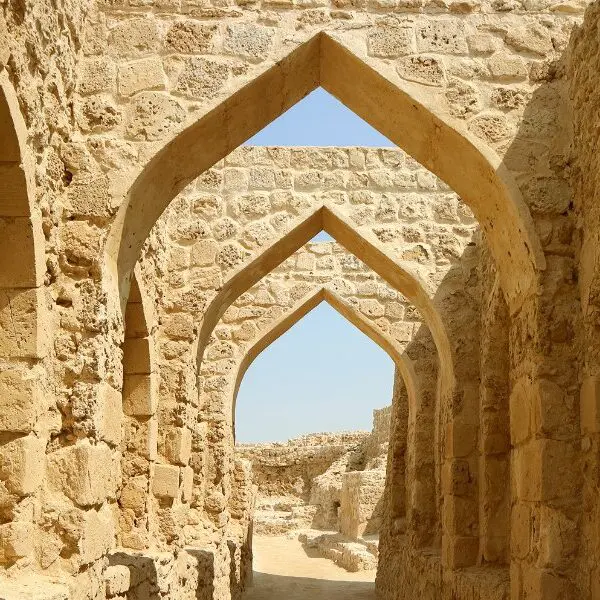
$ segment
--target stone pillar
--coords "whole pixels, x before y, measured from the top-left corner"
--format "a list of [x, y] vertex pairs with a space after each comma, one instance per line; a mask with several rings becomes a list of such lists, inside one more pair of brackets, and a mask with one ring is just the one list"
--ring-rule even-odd
[[[510, 411], [511, 442], [513, 447], [512, 466], [513, 493], [511, 518], [511, 597], [515, 600], [579, 600], [580, 576], [575, 569], [579, 543], [579, 524], [581, 516], [581, 473], [579, 465], [580, 432], [576, 363], [571, 357], [574, 327], [571, 322], [578, 317], [570, 298], [574, 298], [570, 258], [548, 257], [547, 268], [541, 277], [539, 296], [528, 298], [512, 322], [511, 340], [515, 340], [512, 356]], [[598, 401], [593, 387], [588, 380], [581, 393], [583, 415]], [[559, 296], [563, 299], [559, 305], [555, 300]]]

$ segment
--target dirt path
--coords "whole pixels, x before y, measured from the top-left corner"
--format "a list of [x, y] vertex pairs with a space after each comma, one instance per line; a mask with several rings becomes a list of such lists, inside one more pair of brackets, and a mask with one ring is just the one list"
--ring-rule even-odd
[[288, 539], [284, 537], [271, 537], [255, 536], [253, 541], [254, 563], [254, 583], [243, 596], [244, 600], [375, 600], [374, 588], [375, 570], [356, 573], [350, 573], [339, 567], [329, 560], [318, 556], [309, 555], [297, 539]]

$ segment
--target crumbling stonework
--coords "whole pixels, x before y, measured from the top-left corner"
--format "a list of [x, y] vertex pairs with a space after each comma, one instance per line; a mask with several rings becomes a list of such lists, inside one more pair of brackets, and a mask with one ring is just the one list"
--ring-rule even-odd
[[335, 434], [311, 434], [280, 443], [240, 444], [236, 446], [236, 455], [250, 462], [257, 495], [256, 506], [253, 516], [253, 532], [259, 535], [295, 535], [306, 545], [350, 571], [376, 569], [377, 563], [379, 530], [382, 523], [390, 418], [391, 409], [373, 410], [374, 422], [372, 432], [351, 432]]
[[[598, 3], [581, 0], [518, 0], [216, 3], [187, 0], [35, 0], [0, 4], [0, 583], [4, 596], [80, 600], [128, 597], [228, 598], [240, 594], [250, 563], [252, 488], [248, 466], [233, 460], [233, 419], [236, 379], [252, 347], [243, 338], [263, 308], [260, 283], [288, 259], [295, 261], [291, 277], [305, 271], [312, 300], [328, 299], [393, 355], [398, 367], [384, 502], [378, 589], [383, 598], [511, 598], [515, 600], [595, 600], [598, 596], [598, 423], [596, 302], [597, 256]], [[320, 84], [403, 149], [234, 149]], [[403, 300], [403, 316], [385, 315], [390, 304], [363, 289], [332, 290], [340, 267], [303, 246], [323, 228]], [[266, 286], [271, 307], [259, 339], [265, 345], [300, 314]], [[420, 324], [405, 341], [395, 334], [409, 322]], [[249, 319], [226, 320], [243, 307]], [[220, 338], [224, 324], [239, 337]]]

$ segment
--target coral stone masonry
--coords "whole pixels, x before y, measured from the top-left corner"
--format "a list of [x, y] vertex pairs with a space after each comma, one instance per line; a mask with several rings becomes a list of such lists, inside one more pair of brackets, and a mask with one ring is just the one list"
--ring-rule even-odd
[[[600, 218], [599, 112], [600, 102], [600, 1], [583, 0], [6, 0], [0, 3], [0, 598], [4, 600], [228, 600], [241, 598], [252, 579], [253, 535], [302, 530], [305, 552], [317, 550], [351, 570], [377, 566], [376, 595], [384, 600], [600, 600], [600, 348], [598, 335]], [[309, 436], [282, 446], [235, 447], [235, 404], [244, 373], [258, 354], [322, 301], [329, 304], [388, 353], [396, 365], [392, 406], [376, 416], [372, 434]], [[398, 146], [390, 148], [244, 147], [247, 140], [320, 85]], [[310, 242], [323, 229], [335, 242]]]

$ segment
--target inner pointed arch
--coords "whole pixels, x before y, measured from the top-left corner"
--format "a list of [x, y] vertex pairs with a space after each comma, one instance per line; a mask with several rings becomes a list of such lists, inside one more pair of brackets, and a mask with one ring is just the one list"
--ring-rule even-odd
[[239, 297], [313, 238], [319, 231], [325, 231], [350, 252], [374, 271], [392, 287], [404, 295], [420, 312], [434, 339], [442, 367], [444, 389], [448, 389], [454, 382], [453, 354], [445, 326], [439, 313], [424, 282], [406, 266], [400, 264], [360, 234], [330, 205], [325, 203], [299, 223], [285, 235], [263, 250], [261, 254], [245, 265], [230, 277], [206, 309], [198, 337], [197, 358], [197, 372], [201, 367], [205, 348], [216, 325], [227, 309]]
[[261, 353], [309, 313], [322, 303], [326, 303], [380, 347], [392, 360], [397, 367], [404, 381], [409, 401], [409, 418], [414, 416], [418, 408], [419, 390], [418, 380], [412, 361], [402, 350], [398, 343], [392, 338], [376, 327], [366, 318], [334, 292], [324, 287], [320, 287], [302, 299], [293, 307], [273, 324], [248, 350], [244, 355], [237, 370], [232, 400], [232, 420], [235, 437], [235, 420], [237, 396], [244, 376], [252, 364]]

